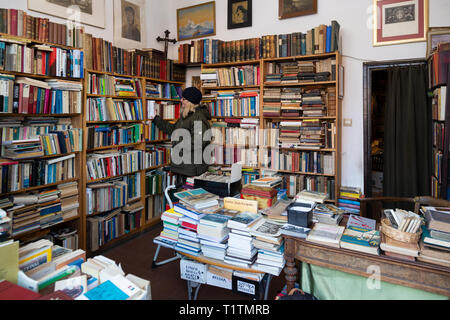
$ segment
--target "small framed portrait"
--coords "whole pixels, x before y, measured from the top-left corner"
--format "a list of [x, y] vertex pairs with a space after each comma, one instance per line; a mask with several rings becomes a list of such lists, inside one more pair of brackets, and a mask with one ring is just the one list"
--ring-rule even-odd
[[233, 29], [252, 26], [252, 0], [228, 0], [228, 29]]
[[145, 0], [114, 0], [114, 44], [119, 47], [127, 49], [138, 48], [143, 48], [145, 45], [146, 36], [145, 18]]
[[317, 0], [279, 0], [279, 19], [285, 19], [290, 18], [307, 15], [316, 14], [317, 12]]
[[373, 45], [376, 46], [399, 44], [413, 42], [426, 41], [427, 37], [428, 21], [428, 0], [373, 0], [373, 13], [374, 11], [373, 27], [374, 31], [373, 36]]
[[439, 43], [446, 43], [450, 42], [450, 27], [433, 27], [428, 29], [427, 36], [427, 57], [429, 57], [434, 50], [438, 47]]

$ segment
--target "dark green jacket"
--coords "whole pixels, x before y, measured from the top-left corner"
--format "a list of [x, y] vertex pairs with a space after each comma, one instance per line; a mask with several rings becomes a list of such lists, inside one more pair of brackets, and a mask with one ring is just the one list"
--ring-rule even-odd
[[[189, 131], [191, 135], [191, 156], [190, 154], [191, 163], [189, 164], [184, 163], [178, 164], [171, 163], [171, 171], [178, 174], [190, 177], [200, 175], [207, 171], [208, 166], [203, 159], [203, 151], [206, 146], [210, 144], [210, 141], [203, 141], [203, 137], [206, 131], [211, 128], [210, 122], [211, 116], [207, 107], [203, 105], [196, 108], [194, 112], [190, 112], [187, 117], [183, 119], [182, 117], [174, 124], [162, 119], [158, 116], [155, 117], [153, 121], [158, 128], [164, 132], [170, 135], [177, 129], [185, 129]], [[202, 129], [201, 133], [202, 139], [201, 150], [199, 146], [194, 146], [194, 124], [195, 120], [201, 122]], [[194, 164], [194, 154], [201, 154], [202, 164]], [[172, 141], [172, 153], [174, 152], [174, 148], [183, 140], [180, 137], [179, 141]], [[196, 133], [200, 135], [200, 132]]]

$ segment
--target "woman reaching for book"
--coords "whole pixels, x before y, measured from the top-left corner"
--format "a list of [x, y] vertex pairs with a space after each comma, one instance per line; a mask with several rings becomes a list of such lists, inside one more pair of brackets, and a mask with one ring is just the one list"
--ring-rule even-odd
[[211, 127], [209, 121], [212, 119], [208, 109], [205, 105], [200, 105], [202, 98], [202, 93], [196, 87], [189, 87], [182, 92], [180, 117], [174, 124], [162, 119], [160, 116], [156, 116], [153, 120], [156, 126], [165, 133], [172, 136], [171, 167], [171, 171], [182, 177], [181, 178], [184, 185], [186, 178], [200, 175], [207, 171], [208, 165], [208, 159], [204, 159], [204, 151], [211, 141], [204, 141], [205, 134]]

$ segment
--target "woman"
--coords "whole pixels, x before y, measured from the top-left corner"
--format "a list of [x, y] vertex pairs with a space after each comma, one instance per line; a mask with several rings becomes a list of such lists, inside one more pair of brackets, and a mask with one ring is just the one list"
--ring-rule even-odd
[[[173, 124], [156, 116], [153, 121], [158, 128], [169, 135], [173, 135], [177, 129], [184, 129], [188, 131], [190, 135], [190, 143], [184, 143], [181, 147], [181, 152], [177, 155], [183, 159], [183, 153], [186, 149], [189, 153], [189, 161], [178, 163], [172, 159], [180, 149], [175, 147], [184, 141], [172, 141], [172, 158], [171, 171], [182, 177], [176, 184], [185, 183], [187, 177], [197, 176], [207, 171], [208, 165], [203, 157], [203, 151], [210, 141], [204, 141], [203, 136], [211, 127], [209, 121], [211, 120], [211, 116], [207, 107], [200, 104], [202, 97], [202, 93], [195, 87], [185, 88], [182, 94], [180, 116], [176, 123]], [[181, 135], [184, 132], [177, 132]]]

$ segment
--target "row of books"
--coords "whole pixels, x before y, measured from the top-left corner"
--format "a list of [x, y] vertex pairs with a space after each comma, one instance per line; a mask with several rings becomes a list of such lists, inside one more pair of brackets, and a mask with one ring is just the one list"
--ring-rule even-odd
[[171, 155], [171, 147], [168, 145], [156, 145], [152, 146], [147, 146], [146, 151], [144, 157], [144, 168], [150, 168], [170, 163]]
[[438, 44], [436, 48], [431, 54], [428, 58], [428, 85], [430, 89], [433, 89], [440, 86], [444, 86], [447, 84], [448, 76], [448, 63], [450, 56], [450, 42], [444, 42]]
[[128, 196], [129, 202], [136, 200], [141, 197], [142, 192], [141, 191], [141, 173], [139, 172], [134, 174], [130, 175], [124, 177], [124, 181], [127, 182], [128, 186]]
[[157, 127], [155, 123], [151, 121], [147, 121], [144, 127], [144, 133], [145, 139], [146, 141], [165, 140], [169, 139], [169, 136]]
[[142, 214], [144, 207], [141, 202], [135, 202], [127, 208], [127, 206], [87, 218], [87, 232], [90, 236], [87, 245], [90, 251], [94, 252], [109, 242], [122, 236], [132, 231], [140, 228]]
[[239, 40], [225, 41], [214, 39], [204, 39], [193, 41], [188, 44], [181, 44], [178, 49], [178, 61], [182, 63], [202, 63], [209, 64], [213, 63], [232, 62], [260, 59], [317, 54], [339, 51], [340, 33], [340, 26], [338, 22], [333, 20], [330, 25], [326, 25], [322, 24], [304, 32], [296, 32], [288, 34], [266, 35], [259, 38], [243, 39]]
[[86, 108], [87, 112], [86, 119], [88, 121], [126, 121], [143, 120], [144, 118], [142, 105], [142, 101], [139, 99], [131, 100], [125, 99], [99, 98], [88, 98], [86, 102], [87, 107]]
[[106, 212], [118, 208], [125, 206], [128, 202], [128, 184], [124, 177], [114, 180], [102, 183], [89, 184], [86, 188], [87, 215], [91, 215], [97, 213]]
[[150, 171], [146, 173], [145, 178], [145, 194], [148, 195], [154, 195], [161, 194], [165, 191], [167, 178], [167, 172], [160, 170], [153, 170], [155, 171]]
[[180, 103], [168, 102], [166, 101], [160, 102], [153, 100], [147, 100], [147, 115], [148, 119], [152, 119], [156, 116], [160, 116], [162, 119], [171, 120], [180, 118], [181, 105]]
[[261, 166], [268, 169], [275, 170], [321, 174], [330, 175], [334, 175], [335, 171], [335, 153], [309, 152], [293, 152], [273, 150], [263, 149], [261, 157]]
[[51, 184], [67, 180], [74, 179], [77, 177], [76, 172], [75, 153], [62, 157], [46, 160], [31, 160], [24, 162], [5, 160], [2, 161], [0, 176], [2, 183], [1, 188], [1, 192], [4, 193], [14, 192], [19, 190], [42, 185]]
[[225, 68], [209, 69], [202, 69], [200, 76], [200, 78], [202, 81], [202, 87], [213, 87], [236, 86], [254, 86], [260, 84], [260, 67], [256, 65], [243, 65], [245, 66], [240, 66]]
[[76, 129], [78, 128], [65, 131], [53, 131], [48, 134], [42, 135], [40, 136], [43, 152], [44, 150], [44, 155], [54, 155], [78, 152], [82, 151], [83, 137], [83, 133], [82, 129]]
[[101, 38], [97, 38], [88, 33], [85, 33], [83, 43], [86, 65], [86, 69], [104, 72], [115, 73], [123, 75], [129, 75], [153, 78], [158, 79], [183, 82], [185, 81], [185, 69], [181, 66], [175, 64], [173, 60], [164, 58], [164, 53], [158, 50], [152, 49], [137, 50], [139, 49], [128, 50], [114, 46], [112, 43]]
[[63, 131], [72, 129], [71, 120], [66, 118], [40, 117], [36, 117], [34, 118], [28, 118], [24, 119], [16, 118], [5, 118], [0, 120], [0, 141], [24, 140], [37, 138], [41, 135], [48, 134], [52, 131]]
[[302, 60], [289, 62], [267, 62], [266, 67], [265, 80], [265, 84], [291, 84], [316, 82], [335, 81], [337, 72], [336, 65], [336, 57], [305, 61]]
[[[314, 176], [310, 176], [299, 174], [278, 173], [277, 176], [282, 176], [282, 182], [280, 188], [287, 190], [287, 196], [291, 198], [295, 197], [298, 193], [304, 190], [317, 192], [326, 194], [328, 199], [332, 200], [336, 199], [335, 185], [335, 181], [334, 177]], [[267, 170], [263, 171], [266, 172]]]
[[73, 49], [66, 49], [44, 45], [34, 45], [28, 46], [26, 42], [22, 42], [14, 40], [10, 40], [0, 37], [0, 70], [5, 71], [29, 73], [48, 76], [78, 78], [84, 78], [84, 64], [85, 57], [83, 50]]
[[161, 215], [165, 210], [167, 202], [166, 197], [162, 194], [155, 194], [157, 195], [150, 196], [146, 198], [146, 206], [145, 217], [145, 221], [149, 221], [153, 219], [161, 217]]
[[47, 18], [35, 17], [23, 10], [0, 8], [0, 32], [14, 36], [22, 37], [48, 43], [56, 44], [78, 48], [82, 48], [82, 43], [84, 31], [84, 27], [68, 22], [63, 24], [52, 22]]
[[255, 117], [259, 116], [259, 109], [260, 99], [258, 90], [243, 90], [245, 91], [238, 90], [234, 91], [228, 90], [222, 90], [212, 93], [215, 99], [205, 103], [207, 104], [211, 115], [217, 117], [233, 117], [237, 116], [250, 117]]
[[0, 74], [0, 80], [3, 85], [0, 95], [0, 112], [4, 113], [35, 114], [61, 114], [80, 113], [82, 104], [81, 83], [75, 82], [56, 80], [51, 80], [43, 81], [22, 77], [15, 77], [10, 75]]
[[87, 160], [86, 162], [88, 179], [93, 180], [122, 175], [138, 171], [143, 170], [144, 158], [144, 152], [141, 150], [128, 150], [130, 151], [118, 152], [91, 153], [87, 156]]
[[37, 229], [43, 229], [52, 225], [65, 221], [78, 215], [79, 202], [78, 195], [78, 182], [72, 182], [59, 185], [55, 188], [41, 190], [43, 191], [16, 195], [12, 196], [13, 205], [6, 210], [12, 218], [11, 231], [11, 235], [14, 236]]
[[442, 86], [433, 90], [432, 107], [432, 119], [434, 120], [441, 121], [445, 121], [446, 104], [447, 100], [447, 86]]
[[148, 98], [152, 98], [175, 99], [181, 99], [182, 94], [182, 90], [181, 86], [176, 85], [167, 83], [163, 84], [160, 83], [146, 82], [146, 97]]
[[231, 165], [238, 162], [242, 162], [242, 165], [246, 167], [258, 167], [258, 148], [252, 147], [246, 148], [242, 148], [237, 146], [233, 147], [224, 147], [220, 145], [214, 145], [214, 165]]
[[130, 125], [101, 125], [91, 126], [87, 127], [87, 148], [90, 149], [101, 147], [120, 145], [127, 144], [137, 143], [141, 142], [144, 132], [144, 126], [141, 124], [134, 124]]
[[212, 134], [214, 138], [214, 144], [227, 145], [248, 146], [255, 147], [259, 145], [259, 119], [244, 118], [242, 119], [224, 119], [224, 121], [216, 122], [212, 122]]

